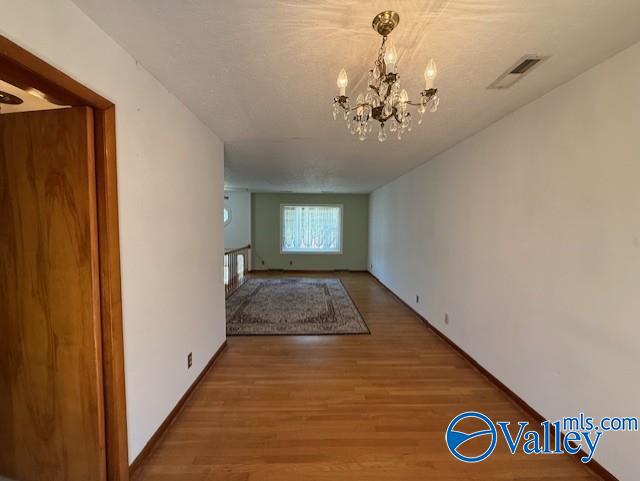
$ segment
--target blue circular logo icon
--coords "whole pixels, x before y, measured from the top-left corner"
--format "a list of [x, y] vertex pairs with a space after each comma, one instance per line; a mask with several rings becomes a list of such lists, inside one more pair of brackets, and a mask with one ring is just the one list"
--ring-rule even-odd
[[[491, 420], [484, 414], [477, 412], [466, 412], [458, 415], [452, 420], [447, 429], [445, 438], [447, 446], [452, 455], [461, 461], [468, 463], [474, 463], [482, 461], [492, 454], [497, 444], [497, 434], [495, 426]], [[487, 449], [483, 452], [476, 456], [466, 456], [458, 452], [460, 447], [470, 440], [482, 436], [486, 436], [490, 437], [490, 442]], [[475, 419], [481, 421], [487, 428], [475, 432], [467, 433], [455, 429], [458, 423], [466, 419]]]

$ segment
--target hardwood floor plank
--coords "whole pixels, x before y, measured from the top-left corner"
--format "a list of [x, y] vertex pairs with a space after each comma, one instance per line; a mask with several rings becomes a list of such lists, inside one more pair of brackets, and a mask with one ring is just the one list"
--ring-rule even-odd
[[600, 479], [570, 456], [542, 456], [510, 455], [502, 444], [485, 462], [469, 465], [453, 459], [444, 442], [444, 433], [451, 419], [464, 410], [477, 410], [499, 420], [533, 420], [406, 308], [391, 296], [366, 273], [328, 273], [341, 278], [372, 332], [370, 336], [229, 337], [228, 348], [212, 371], [204, 379], [155, 451], [139, 471], [138, 481], [394, 481], [429, 479], [448, 481], [584, 481]]

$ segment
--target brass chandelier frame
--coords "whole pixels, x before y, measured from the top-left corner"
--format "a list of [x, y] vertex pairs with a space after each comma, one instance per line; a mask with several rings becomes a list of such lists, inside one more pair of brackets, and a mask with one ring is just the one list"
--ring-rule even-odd
[[[398, 124], [402, 123], [397, 103], [391, 107], [391, 112], [385, 115], [385, 104], [393, 94], [393, 87], [400, 78], [398, 72], [388, 71], [385, 59], [385, 46], [389, 35], [399, 23], [399, 15], [393, 11], [385, 11], [378, 14], [373, 20], [372, 25], [373, 29], [383, 37], [374, 66], [380, 74], [378, 87], [370, 82], [368, 88], [376, 93], [379, 101], [375, 103], [365, 101], [351, 106], [347, 94], [334, 97], [334, 104], [343, 109], [346, 119], [350, 112], [356, 112], [352, 120], [356, 122], [366, 122], [369, 117], [380, 123], [382, 128], [389, 119], [394, 119]], [[420, 92], [420, 102], [407, 100], [402, 103], [407, 106], [425, 107], [428, 102], [432, 101], [438, 92], [438, 88], [426, 88]], [[375, 72], [374, 68], [369, 72]]]

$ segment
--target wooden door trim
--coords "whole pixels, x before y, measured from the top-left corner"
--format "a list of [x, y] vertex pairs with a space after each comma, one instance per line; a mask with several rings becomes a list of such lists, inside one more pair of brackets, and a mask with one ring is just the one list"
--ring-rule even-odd
[[2, 79], [23, 89], [36, 89], [53, 102], [66, 105], [92, 107], [94, 112], [96, 197], [98, 228], [98, 247], [101, 319], [102, 370], [104, 391], [106, 464], [108, 481], [129, 481], [123, 338], [119, 233], [116, 152], [115, 105], [109, 101], [11, 41], [0, 35], [0, 69]]

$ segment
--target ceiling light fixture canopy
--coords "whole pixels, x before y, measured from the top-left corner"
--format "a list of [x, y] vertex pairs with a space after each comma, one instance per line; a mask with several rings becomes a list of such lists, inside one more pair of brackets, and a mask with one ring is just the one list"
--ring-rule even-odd
[[387, 139], [386, 127], [391, 132], [397, 133], [397, 138], [401, 139], [404, 132], [412, 130], [412, 117], [408, 110], [409, 106], [418, 107], [419, 118], [418, 124], [422, 123], [423, 115], [428, 108], [430, 112], [437, 112], [439, 101], [435, 81], [438, 71], [434, 60], [430, 58], [424, 71], [425, 89], [420, 92], [420, 99], [416, 102], [410, 100], [407, 91], [401, 88], [397, 71], [398, 53], [388, 36], [399, 23], [399, 15], [393, 11], [384, 11], [375, 16], [372, 26], [383, 38], [374, 66], [369, 72], [368, 86], [365, 92], [358, 94], [354, 107], [346, 93], [348, 78], [344, 67], [340, 72], [336, 81], [340, 94], [333, 99], [333, 116], [335, 120], [341, 111], [349, 129], [353, 135], [358, 134], [360, 140], [364, 141], [372, 130], [372, 126], [375, 122], [379, 123], [378, 141], [383, 142]]

